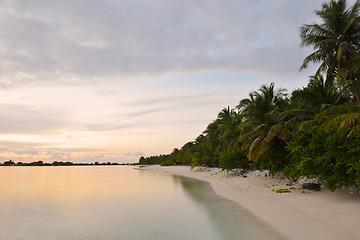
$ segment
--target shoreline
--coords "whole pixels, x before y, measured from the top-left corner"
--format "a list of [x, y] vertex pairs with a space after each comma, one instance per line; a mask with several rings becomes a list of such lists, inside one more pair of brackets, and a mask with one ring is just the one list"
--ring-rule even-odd
[[284, 179], [257, 177], [250, 177], [244, 178], [236, 176], [229, 176], [225, 172], [212, 169], [191, 170], [189, 166], [176, 166], [164, 167], [156, 165], [152, 166], [139, 167], [142, 170], [163, 172], [163, 173], [187, 177], [208, 182], [213, 189], [215, 193], [223, 197], [236, 203], [259, 219], [267, 224], [284, 237], [291, 240], [316, 239], [339, 240], [337, 239], [347, 240], [358, 239], [360, 232], [360, 195], [350, 193], [340, 190], [333, 192], [323, 189], [318, 192], [298, 189], [296, 185], [292, 186], [291, 193], [276, 193], [272, 190], [291, 187], [285, 185], [289, 182]]

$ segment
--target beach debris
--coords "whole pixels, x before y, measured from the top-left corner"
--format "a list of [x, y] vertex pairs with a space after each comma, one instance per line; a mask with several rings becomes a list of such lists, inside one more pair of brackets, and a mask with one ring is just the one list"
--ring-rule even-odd
[[292, 186], [297, 182], [294, 180], [289, 180], [286, 184], [286, 186]]
[[276, 172], [278, 173], [269, 175], [269, 177], [279, 179], [283, 179], [284, 178], [282, 174], [282, 172]]
[[192, 171], [205, 172], [209, 172], [211, 176], [212, 175], [215, 175], [221, 172], [222, 170], [219, 168], [209, 167], [201, 166], [197, 166], [193, 168], [192, 167]]
[[257, 170], [253, 171], [249, 171], [243, 174], [244, 176], [249, 177], [265, 177], [269, 176], [269, 170]]
[[351, 194], [355, 194], [360, 195], [360, 187], [354, 186], [347, 187], [343, 186], [342, 189], [349, 192]]
[[360, 194], [360, 188], [355, 186], [351, 186], [353, 187], [349, 187], [349, 193], [352, 194]]
[[278, 193], [291, 193], [291, 190], [286, 188], [281, 188], [279, 189], [272, 189], [273, 192]]
[[314, 178], [301, 177], [298, 181], [302, 189], [306, 189], [316, 191], [320, 191], [322, 184], [318, 179]]
[[202, 171], [209, 172], [212, 170], [208, 167], [197, 166], [191, 169], [194, 171]]
[[237, 176], [248, 177], [245, 175], [247, 172], [247, 170], [239, 168], [234, 169], [230, 170], [227, 173], [228, 176]]

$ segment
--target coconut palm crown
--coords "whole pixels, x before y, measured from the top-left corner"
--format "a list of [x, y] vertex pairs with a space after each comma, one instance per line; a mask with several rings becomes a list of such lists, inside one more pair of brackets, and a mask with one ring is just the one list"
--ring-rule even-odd
[[315, 11], [315, 14], [323, 20], [323, 23], [307, 24], [301, 27], [301, 46], [312, 46], [315, 51], [306, 57], [303, 62], [301, 69], [307, 68], [308, 64], [312, 62], [316, 64], [320, 64], [316, 75], [322, 73], [326, 73], [326, 80], [329, 81], [336, 79], [339, 85], [344, 88], [348, 85], [353, 85], [346, 82], [346, 80], [354, 80], [354, 77], [352, 73], [354, 59], [358, 59], [360, 52], [360, 1], [358, 0], [348, 9], [346, 0], [332, 0], [328, 3], [324, 3], [321, 10]]

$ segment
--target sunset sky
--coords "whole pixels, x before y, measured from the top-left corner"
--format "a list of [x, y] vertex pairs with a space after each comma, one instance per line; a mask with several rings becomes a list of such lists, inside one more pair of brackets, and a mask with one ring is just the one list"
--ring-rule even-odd
[[41, 160], [45, 162], [62, 161], [85, 162], [137, 162], [138, 157], [171, 152], [173, 148], [181, 148], [185, 143], [195, 139], [225, 106], [234, 107], [253, 90], [259, 89], [260, 85], [275, 82], [276, 87], [285, 87], [290, 91], [305, 85], [314, 68], [299, 72], [299, 68], [304, 58], [312, 49], [300, 47], [299, 27], [306, 23], [320, 22], [314, 14], [314, 9], [320, 9], [324, 0], [200, 0], [196, 1], [148, 0], [0, 0], [0, 162], [10, 159], [16, 161], [29, 162]]

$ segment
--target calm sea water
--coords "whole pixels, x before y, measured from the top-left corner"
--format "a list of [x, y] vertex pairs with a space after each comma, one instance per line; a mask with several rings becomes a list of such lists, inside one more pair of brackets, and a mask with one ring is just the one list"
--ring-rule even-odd
[[279, 239], [270, 229], [262, 225], [237, 205], [214, 194], [208, 184], [200, 181], [154, 172], [139, 171], [129, 167], [112, 166], [108, 167], [0, 167], [0, 239], [53, 240], [111, 240], [122, 239], [126, 240], [197, 239], [215, 240], [228, 239]]

